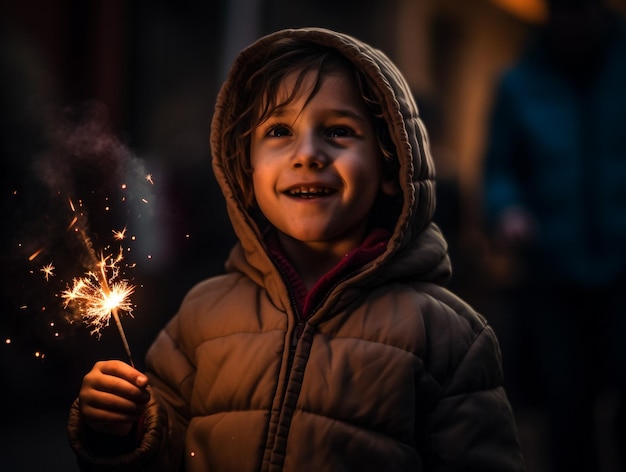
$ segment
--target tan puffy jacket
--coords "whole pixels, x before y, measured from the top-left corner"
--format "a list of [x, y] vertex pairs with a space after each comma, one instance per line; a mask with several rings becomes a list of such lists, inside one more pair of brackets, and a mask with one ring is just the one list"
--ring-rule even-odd
[[[146, 416], [145, 434], [137, 451], [114, 457], [99, 457], [81, 443], [81, 421], [75, 408], [70, 417], [70, 439], [84, 470], [297, 471], [445, 471], [517, 471], [524, 470], [512, 413], [503, 388], [499, 348], [493, 331], [473, 309], [440, 285], [450, 276], [445, 241], [431, 221], [434, 208], [433, 170], [426, 134], [408, 87], [392, 63], [380, 52], [350, 37], [321, 29], [284, 30], [261, 39], [239, 55], [220, 94], [212, 127], [214, 169], [225, 196], [230, 217], [240, 241], [229, 256], [226, 275], [204, 281], [190, 291], [177, 314], [160, 334], [146, 357], [153, 394]], [[267, 43], [292, 34], [336, 48], [366, 73], [377, 86], [400, 160], [400, 182], [404, 198], [402, 212], [386, 251], [357, 274], [335, 286], [306, 324], [300, 339], [294, 338], [295, 316], [286, 285], [267, 253], [256, 226], [244, 209], [239, 192], [226, 178], [222, 166], [225, 151], [221, 131], [229, 124], [240, 85], [253, 69]], [[297, 339], [293, 359], [289, 356], [292, 340]]]

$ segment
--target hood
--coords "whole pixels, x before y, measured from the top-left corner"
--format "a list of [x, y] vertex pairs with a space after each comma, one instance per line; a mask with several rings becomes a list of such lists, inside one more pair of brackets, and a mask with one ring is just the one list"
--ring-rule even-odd
[[395, 144], [399, 165], [399, 182], [402, 194], [402, 209], [386, 252], [379, 259], [390, 260], [396, 253], [407, 250], [415, 257], [415, 241], [425, 238], [428, 242], [424, 244], [431, 253], [425, 258], [431, 266], [418, 269], [429, 274], [446, 258], [446, 244], [438, 231], [431, 222], [435, 207], [434, 168], [429, 148], [428, 138], [411, 91], [401, 73], [384, 53], [350, 36], [320, 28], [284, 29], [263, 37], [241, 52], [235, 60], [218, 96], [211, 132], [211, 144], [214, 172], [226, 199], [228, 212], [248, 262], [266, 275], [269, 260], [263, 246], [261, 233], [252, 216], [246, 211], [241, 193], [224, 171], [224, 159], [229, 151], [227, 142], [223, 137], [224, 131], [233, 121], [240, 91], [247, 79], [258, 67], [269, 44], [286, 37], [295, 37], [336, 49], [368, 77], [382, 105], [392, 140]]

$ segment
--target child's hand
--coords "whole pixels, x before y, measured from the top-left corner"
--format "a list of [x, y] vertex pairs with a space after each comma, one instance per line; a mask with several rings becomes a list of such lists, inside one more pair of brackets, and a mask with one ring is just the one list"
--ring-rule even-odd
[[84, 377], [79, 395], [79, 406], [82, 417], [91, 428], [98, 432], [121, 436], [127, 435], [135, 422], [139, 419], [150, 396], [147, 390], [148, 378], [140, 372], [124, 362], [115, 360], [97, 362], [89, 373]]

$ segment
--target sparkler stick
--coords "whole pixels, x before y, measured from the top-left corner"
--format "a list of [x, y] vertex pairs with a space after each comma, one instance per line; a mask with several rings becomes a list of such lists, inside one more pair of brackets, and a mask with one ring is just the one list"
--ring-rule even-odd
[[132, 356], [130, 348], [118, 313], [118, 311], [115, 307], [111, 312], [111, 313], [115, 322], [120, 335], [122, 339], [123, 344], [131, 366], [134, 368], [135, 367]]

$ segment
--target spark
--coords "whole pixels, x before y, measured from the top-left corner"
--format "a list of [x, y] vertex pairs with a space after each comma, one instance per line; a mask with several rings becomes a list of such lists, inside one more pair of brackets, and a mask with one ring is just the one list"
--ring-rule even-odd
[[40, 271], [44, 273], [44, 276], [47, 282], [49, 279], [49, 277], [51, 277], [55, 275], [53, 271], [54, 271], [55, 267], [50, 263], [41, 268]]
[[125, 239], [126, 235], [127, 228], [125, 227], [120, 231], [112, 230], [113, 235], [114, 239], [120, 241]]
[[153, 185], [154, 185], [154, 183], [153, 179], [152, 174], [147, 174], [145, 178], [147, 182]]
[[43, 250], [44, 248], [42, 247], [29, 256], [28, 260], [31, 261], [35, 259]]
[[76, 222], [77, 222], [78, 218], [77, 216], [74, 216], [72, 220], [68, 226], [67, 229], [68, 230], [73, 227]]

